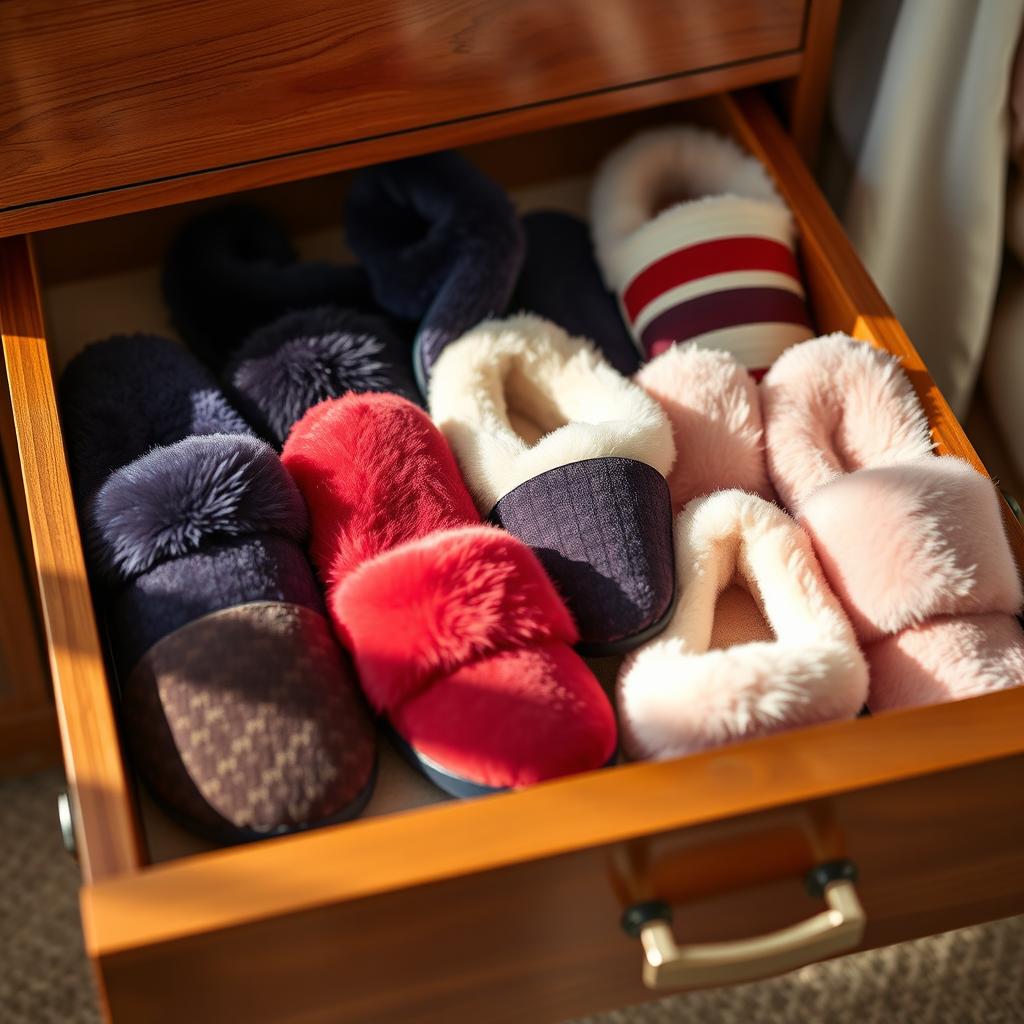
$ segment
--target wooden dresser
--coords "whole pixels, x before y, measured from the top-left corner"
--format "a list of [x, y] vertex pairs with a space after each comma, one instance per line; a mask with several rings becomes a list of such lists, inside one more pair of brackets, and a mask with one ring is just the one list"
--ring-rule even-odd
[[[93, 295], [98, 323], [137, 327], [136, 289], [149, 287], [168, 237], [184, 219], [229, 193], [252, 190], [297, 232], [336, 227], [347, 168], [456, 145], [515, 192], [586, 176], [606, 151], [644, 124], [696, 119], [730, 133], [765, 162], [797, 216], [804, 273], [819, 331], [845, 330], [899, 354], [929, 412], [939, 450], [978, 459], [907, 337], [867, 275], [803, 161], [816, 147], [838, 10], [838, 0], [384, 0], [184, 3], [177, 0], [10, 0], [0, 21], [0, 119], [6, 165], [0, 190], [0, 320], [13, 431], [6, 452], [15, 506], [25, 510], [70, 788], [86, 938], [107, 1011], [115, 1021], [545, 1022], [645, 1000], [640, 944], [619, 927], [625, 905], [655, 898], [675, 905], [678, 937], [695, 942], [747, 936], [799, 922], [821, 909], [800, 884], [812, 866], [846, 857], [856, 862], [866, 923], [859, 949], [1024, 911], [1024, 689], [951, 704], [817, 727], [666, 763], [630, 765], [473, 802], [442, 804], [237, 848], [160, 858], [119, 739], [116, 708], [87, 584], [53, 387], [54, 375], [93, 323], [68, 304]], [[1022, 532], [1008, 516], [1017, 557], [1024, 555]]]

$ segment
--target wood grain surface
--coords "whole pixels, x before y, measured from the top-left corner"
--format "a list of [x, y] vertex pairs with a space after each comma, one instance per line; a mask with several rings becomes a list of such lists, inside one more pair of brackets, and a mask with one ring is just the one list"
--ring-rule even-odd
[[33, 558], [37, 571], [65, 762], [71, 791], [79, 857], [86, 882], [130, 873], [140, 862], [139, 843], [86, 576], [57, 411], [36, 277], [28, 238], [0, 239], [0, 330], [31, 530]]
[[[138, 3], [114, 0], [9, 0], [0, 23], [0, 135], [5, 139], [5, 171], [0, 188], [0, 210], [10, 212], [60, 200], [70, 204], [98, 192], [130, 187], [150, 189], [180, 177], [332, 149], [339, 146], [527, 110], [542, 124], [546, 108], [630, 86], [654, 85], [682, 75], [800, 53], [805, 0], [719, 0], [689, 4], [671, 0], [582, 0], [501, 2], [497, 0], [297, 0], [288, 4], [254, 4], [246, 0], [193, 3], [171, 0]], [[441, 147], [469, 141], [443, 132], [427, 144]], [[221, 179], [221, 192], [249, 186], [233, 174]], [[736, 87], [728, 79], [704, 88]], [[298, 174], [317, 173], [305, 162]]]
[[842, 0], [809, 0], [805, 33], [805, 59], [798, 76], [785, 85], [789, 115], [788, 129], [797, 149], [812, 170], [816, 165], [831, 82], [832, 60], [841, 9]]
[[1007, 692], [966, 702], [817, 728], [664, 764], [632, 766], [464, 805], [452, 805], [197, 857], [83, 891], [86, 944], [98, 962], [115, 1020], [214, 1021], [236, 1018], [254, 1021], [542, 1022], [642, 1000], [639, 947], [618, 930], [618, 917], [629, 898], [665, 898], [676, 904], [680, 933], [696, 941], [742, 936], [794, 921], [818, 909], [801, 893], [800, 877], [814, 862], [841, 854], [858, 862], [869, 923], [864, 949], [1024, 910], [1024, 820], [1019, 813], [1021, 693]]

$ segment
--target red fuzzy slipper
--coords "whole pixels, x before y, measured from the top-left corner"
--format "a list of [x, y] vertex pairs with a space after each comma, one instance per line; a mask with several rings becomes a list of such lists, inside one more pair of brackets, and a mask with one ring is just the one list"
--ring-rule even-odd
[[482, 525], [444, 438], [420, 409], [395, 395], [350, 395], [315, 406], [294, 428], [282, 456], [306, 500], [311, 514], [312, 555], [327, 586], [329, 607], [337, 633], [352, 654], [369, 701], [389, 722], [403, 749], [439, 786], [459, 796], [516, 787], [605, 765], [615, 753], [616, 728], [609, 700], [584, 662], [570, 649], [579, 637], [567, 610], [531, 550], [506, 532]]

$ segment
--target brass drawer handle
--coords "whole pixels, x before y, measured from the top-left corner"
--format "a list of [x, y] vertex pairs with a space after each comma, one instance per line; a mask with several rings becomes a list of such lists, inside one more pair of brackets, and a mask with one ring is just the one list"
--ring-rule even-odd
[[836, 860], [820, 865], [807, 874], [806, 883], [811, 895], [825, 899], [828, 909], [798, 923], [777, 931], [741, 940], [682, 946], [676, 944], [671, 927], [671, 909], [660, 900], [634, 904], [623, 914], [622, 925], [629, 935], [640, 939], [644, 951], [643, 982], [648, 988], [656, 990], [707, 987], [744, 982], [788, 971], [826, 957], [854, 949], [861, 940], [865, 925], [865, 916], [854, 887], [856, 869], [850, 860]]

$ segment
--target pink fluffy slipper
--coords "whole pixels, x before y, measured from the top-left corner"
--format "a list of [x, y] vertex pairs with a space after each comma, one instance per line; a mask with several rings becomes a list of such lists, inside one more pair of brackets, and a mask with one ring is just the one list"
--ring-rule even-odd
[[768, 477], [764, 451], [762, 416], [757, 386], [747, 370], [728, 352], [691, 345], [672, 346], [640, 369], [634, 379], [661, 404], [671, 424], [677, 457], [667, 477], [675, 514], [693, 499], [720, 489], [737, 488], [772, 500], [775, 496]]
[[814, 723], [856, 716], [867, 694], [867, 668], [850, 623], [825, 581], [806, 534], [778, 507], [754, 495], [730, 489], [691, 502], [675, 523], [675, 547], [680, 598], [666, 631], [626, 658], [618, 679], [618, 700], [624, 749], [633, 758], [666, 759], [723, 744]]
[[870, 706], [873, 710], [934, 703], [1024, 683], [1024, 635], [1012, 616], [1020, 609], [1024, 595], [1003, 527], [997, 495], [991, 481], [957, 458], [932, 456], [926, 418], [895, 358], [843, 335], [834, 335], [791, 348], [774, 366], [761, 385], [769, 468], [775, 488], [810, 534], [826, 576], [848, 612], [871, 665]]
[[761, 382], [760, 391], [765, 427], [766, 453], [769, 475], [782, 503], [795, 514], [806, 497], [829, 482], [858, 469], [914, 462], [931, 457], [932, 445], [928, 421], [911, 384], [894, 356], [837, 332], [796, 345], [784, 353]]

